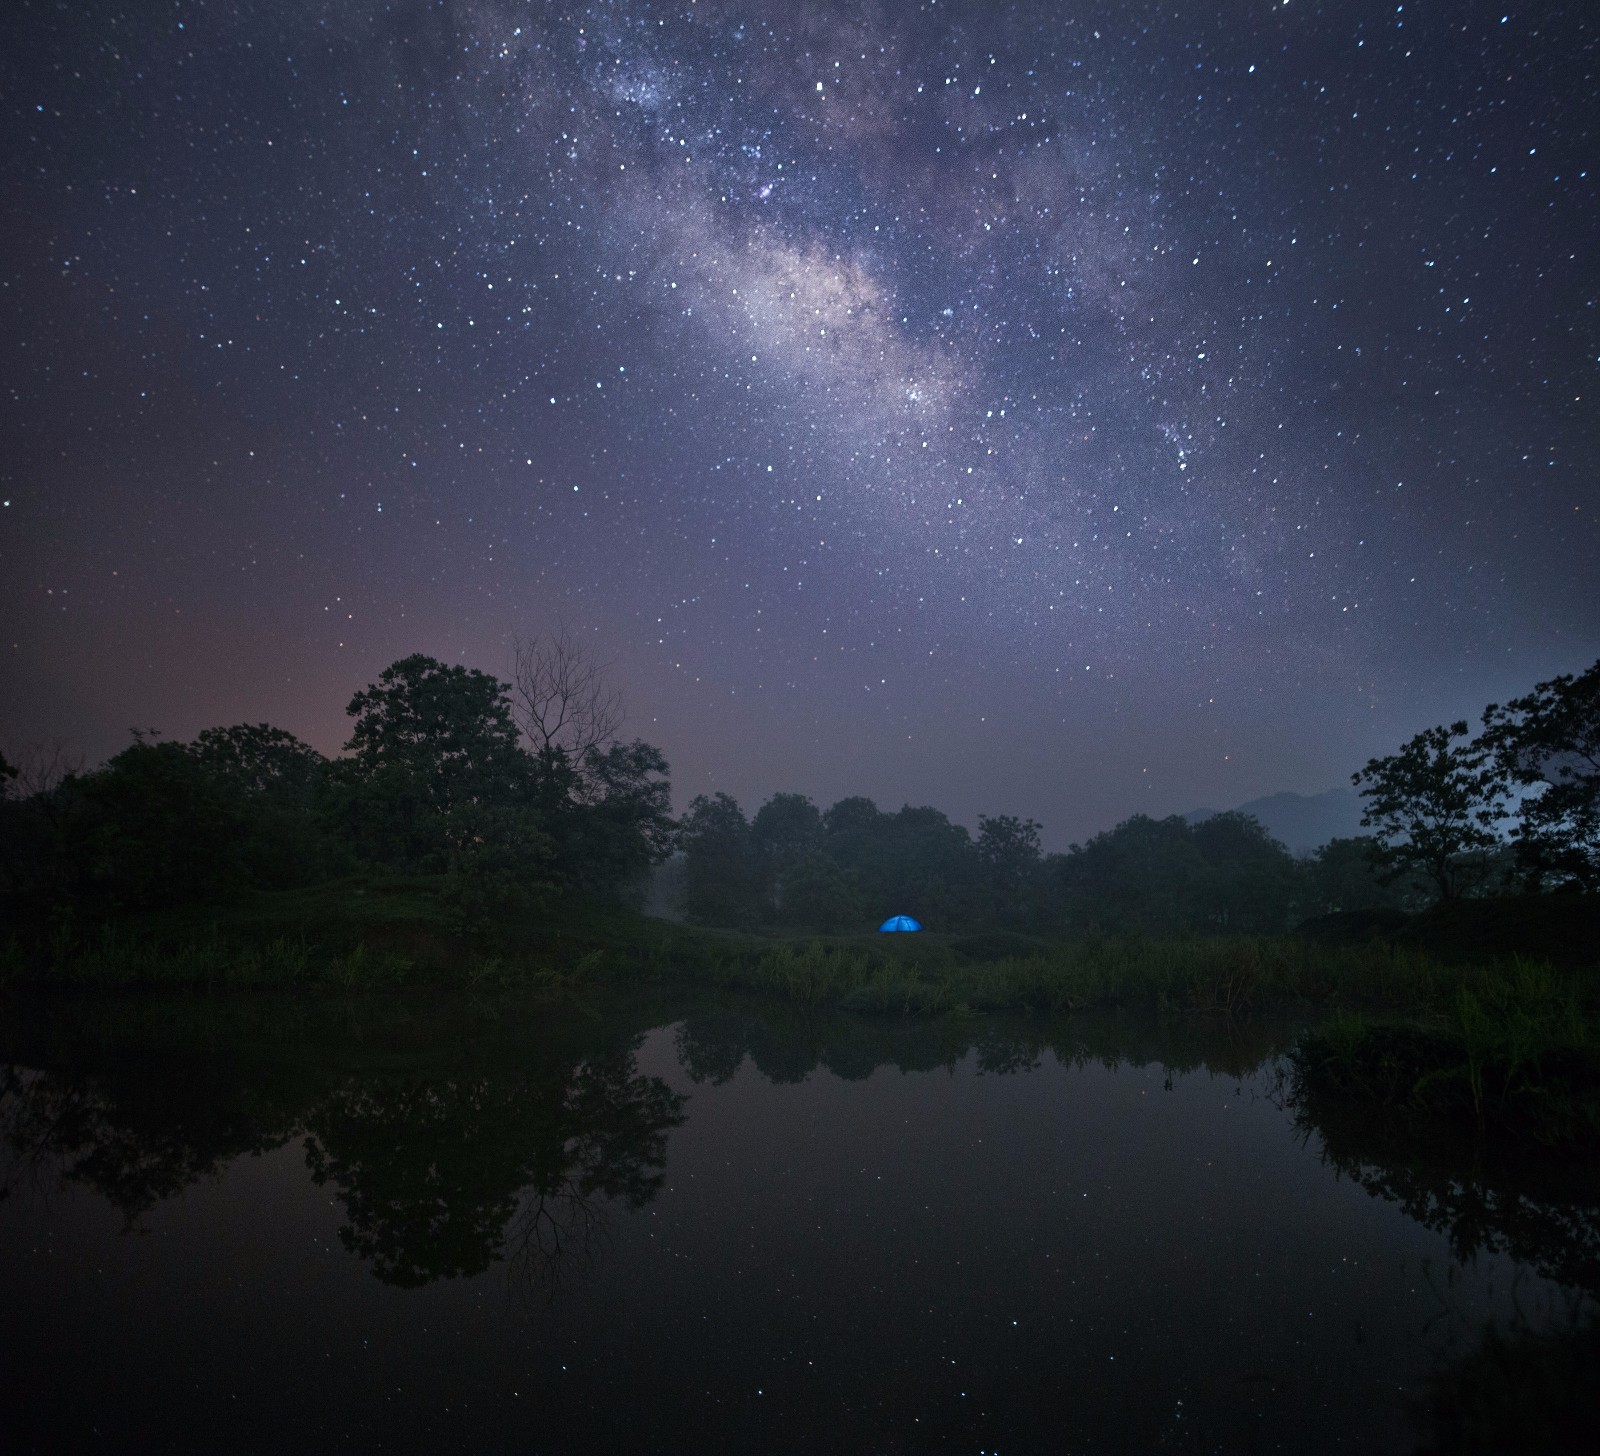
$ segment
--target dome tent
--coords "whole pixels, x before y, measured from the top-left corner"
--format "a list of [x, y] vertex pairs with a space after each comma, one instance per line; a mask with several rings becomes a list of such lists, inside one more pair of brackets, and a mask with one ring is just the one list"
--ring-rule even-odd
[[895, 915], [886, 920], [879, 928], [880, 933], [885, 932], [906, 932], [921, 931], [923, 927], [919, 922], [909, 916], [901, 915]]

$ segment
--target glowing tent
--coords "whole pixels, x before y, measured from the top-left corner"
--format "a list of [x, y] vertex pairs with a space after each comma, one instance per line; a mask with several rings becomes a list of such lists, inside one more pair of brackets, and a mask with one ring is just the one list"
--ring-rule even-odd
[[908, 932], [921, 931], [923, 927], [913, 918], [903, 915], [897, 915], [889, 918], [879, 928], [880, 932]]

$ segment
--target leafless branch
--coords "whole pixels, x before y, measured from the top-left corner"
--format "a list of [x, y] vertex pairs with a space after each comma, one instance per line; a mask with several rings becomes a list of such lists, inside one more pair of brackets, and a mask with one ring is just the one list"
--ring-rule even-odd
[[515, 660], [513, 706], [519, 724], [535, 752], [542, 755], [560, 750], [572, 764], [579, 764], [591, 751], [605, 749], [615, 742], [624, 719], [621, 691], [609, 685], [606, 675], [611, 663], [595, 660], [563, 623], [552, 633], [514, 640]]
[[58, 738], [22, 745], [13, 764], [18, 771], [10, 791], [15, 798], [26, 799], [49, 793], [68, 777], [82, 774], [85, 764], [85, 755], [65, 739]]
[[513, 1284], [528, 1300], [537, 1295], [549, 1303], [567, 1284], [585, 1277], [593, 1266], [597, 1247], [607, 1236], [607, 1219], [603, 1201], [585, 1193], [574, 1179], [565, 1176], [549, 1191], [529, 1190], [507, 1233], [506, 1250], [508, 1269]]

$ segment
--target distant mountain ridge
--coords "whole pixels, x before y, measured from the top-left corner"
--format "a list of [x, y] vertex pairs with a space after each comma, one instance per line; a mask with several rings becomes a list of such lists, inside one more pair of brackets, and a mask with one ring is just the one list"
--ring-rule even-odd
[[[1360, 835], [1367, 832], [1360, 824], [1362, 810], [1360, 796], [1352, 788], [1334, 788], [1319, 794], [1307, 795], [1285, 792], [1256, 799], [1238, 806], [1236, 811], [1256, 818], [1265, 829], [1296, 855], [1310, 854], [1332, 839]], [[1198, 823], [1223, 811], [1199, 809], [1181, 816], [1190, 824]]]

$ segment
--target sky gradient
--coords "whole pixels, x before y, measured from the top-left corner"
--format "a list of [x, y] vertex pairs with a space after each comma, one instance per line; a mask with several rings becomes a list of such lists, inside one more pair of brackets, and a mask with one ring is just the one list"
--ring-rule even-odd
[[1032, 815], [1057, 849], [1126, 817], [1327, 788], [1413, 733], [1600, 657], [1600, 212], [1600, 17], [1576, 5], [1168, 4], [335, 4], [9, 5], [0, 24], [0, 333], [5, 445], [0, 455], [0, 748], [65, 736], [98, 761], [147, 725], [184, 739], [213, 724], [267, 720], [335, 753], [352, 693], [415, 650], [509, 676], [512, 640], [564, 622], [613, 665], [635, 734], [665, 750], [678, 803], [721, 788], [752, 810], [774, 790], [936, 805], [971, 826], [980, 812]]

